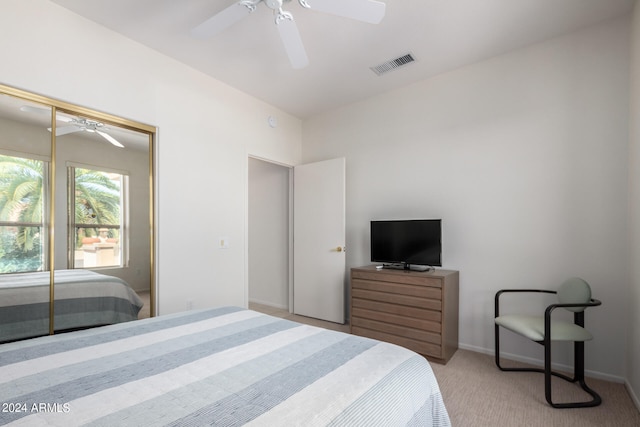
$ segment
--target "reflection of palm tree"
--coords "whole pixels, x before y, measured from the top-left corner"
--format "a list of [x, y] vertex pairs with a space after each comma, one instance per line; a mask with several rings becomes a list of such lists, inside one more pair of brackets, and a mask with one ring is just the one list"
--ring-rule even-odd
[[75, 219], [76, 223], [87, 224], [109, 224], [114, 225], [120, 223], [120, 190], [119, 181], [112, 180], [106, 173], [84, 169], [76, 168], [75, 188], [76, 192], [75, 196], [76, 200], [75, 207]]
[[[0, 221], [7, 221], [25, 223], [41, 224], [43, 216], [43, 199], [44, 195], [42, 190], [44, 162], [40, 161], [0, 155]], [[20, 226], [18, 230], [17, 242], [23, 252], [32, 251], [34, 239], [40, 234], [39, 228], [31, 226]]]
[[[13, 247], [2, 245], [0, 253], [7, 263], [14, 263], [13, 268], [3, 264], [2, 272], [25, 271], [24, 267], [16, 267], [20, 265], [30, 264], [27, 270], [41, 269], [41, 253], [39, 247], [33, 248], [40, 244], [40, 234], [43, 221], [43, 209], [45, 195], [43, 191], [44, 162], [36, 160], [0, 155], [0, 221], [7, 223], [16, 223], [18, 233]], [[110, 179], [109, 174], [98, 171], [76, 168], [75, 197], [75, 221], [79, 224], [88, 224], [117, 225], [120, 221], [120, 181]], [[10, 239], [4, 239], [4, 243], [8, 243]], [[24, 258], [31, 258], [30, 262]]]

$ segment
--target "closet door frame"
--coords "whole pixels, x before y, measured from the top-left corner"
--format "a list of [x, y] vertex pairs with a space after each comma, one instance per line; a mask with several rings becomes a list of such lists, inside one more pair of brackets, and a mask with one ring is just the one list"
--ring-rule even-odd
[[155, 261], [157, 250], [157, 234], [156, 225], [157, 221], [156, 208], [157, 195], [156, 178], [157, 165], [156, 144], [157, 128], [151, 125], [145, 124], [127, 119], [111, 114], [98, 111], [27, 91], [0, 84], [0, 94], [6, 95], [50, 108], [51, 113], [50, 122], [51, 137], [50, 144], [50, 163], [48, 169], [48, 187], [46, 191], [48, 204], [44, 213], [48, 215], [45, 223], [47, 227], [47, 245], [46, 264], [49, 271], [49, 334], [53, 336], [55, 329], [54, 319], [55, 291], [55, 257], [56, 253], [54, 238], [55, 234], [56, 194], [56, 169], [65, 165], [58, 165], [56, 157], [56, 117], [59, 112], [89, 118], [105, 124], [145, 134], [148, 138], [149, 157], [148, 161], [149, 175], [148, 183], [149, 195], [149, 257], [150, 269], [149, 273], [150, 317], [156, 316], [157, 304], [156, 265]]

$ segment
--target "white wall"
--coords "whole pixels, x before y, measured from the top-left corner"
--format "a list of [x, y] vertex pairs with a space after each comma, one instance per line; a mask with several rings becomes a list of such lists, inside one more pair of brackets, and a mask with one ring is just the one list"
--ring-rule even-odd
[[631, 249], [630, 254], [631, 276], [629, 294], [629, 316], [627, 336], [628, 342], [627, 375], [627, 383], [638, 408], [640, 408], [640, 368], [639, 364], [640, 358], [640, 264], [639, 260], [640, 256], [640, 122], [638, 118], [640, 114], [640, 5], [636, 3], [633, 14], [631, 37], [631, 86], [630, 119], [629, 180], [630, 191], [629, 200], [629, 211], [630, 239]]
[[[498, 289], [514, 287], [554, 288], [570, 276], [579, 275], [592, 284], [594, 296], [603, 300], [603, 306], [587, 313], [587, 325], [597, 338], [587, 345], [587, 369], [620, 380], [625, 372], [625, 332], [628, 316], [628, 258], [626, 249], [627, 217], [628, 39], [629, 22], [618, 20], [487, 60], [305, 121], [303, 125], [303, 162], [343, 156], [347, 158], [347, 262], [349, 267], [369, 264], [369, 220], [389, 218], [443, 218], [443, 268], [460, 270], [460, 343], [464, 348], [493, 352], [493, 296]], [[503, 351], [524, 357], [542, 358], [540, 346], [505, 337]], [[566, 348], [562, 347], [556, 360], [573, 365]], [[529, 300], [520, 306], [532, 306]]]
[[[159, 218], [158, 255], [159, 314], [185, 310], [190, 300], [195, 308], [224, 304], [245, 305], [247, 300], [245, 270], [247, 157], [248, 153], [288, 164], [298, 164], [300, 156], [301, 124], [299, 120], [268, 105], [78, 16], [45, 0], [5, 0], [0, 3], [0, 50], [2, 54], [1, 83], [153, 125], [158, 127], [158, 214]], [[225, 250], [217, 249], [218, 236], [229, 236], [230, 248]], [[278, 118], [278, 128], [268, 127], [267, 118], [270, 114]]]
[[289, 308], [289, 168], [250, 157], [249, 161], [248, 204], [248, 261], [249, 301], [285, 309]]

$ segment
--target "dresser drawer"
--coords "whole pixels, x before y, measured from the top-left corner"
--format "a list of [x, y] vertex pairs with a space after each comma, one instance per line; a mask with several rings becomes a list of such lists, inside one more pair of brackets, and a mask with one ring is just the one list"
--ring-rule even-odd
[[441, 343], [441, 335], [438, 333], [409, 327], [360, 317], [352, 317], [352, 324], [354, 328], [363, 328], [412, 339], [418, 341], [423, 341], [440, 345]]
[[439, 300], [420, 298], [408, 295], [395, 294], [364, 289], [353, 288], [352, 291], [352, 299], [362, 299], [387, 303], [404, 306], [421, 308], [440, 311], [443, 303]]
[[357, 298], [352, 298], [352, 307], [354, 310], [361, 309], [382, 314], [398, 315], [407, 318], [412, 318], [434, 322], [441, 323], [442, 319], [442, 314], [440, 310], [434, 310], [418, 307], [408, 307], [390, 303]]
[[426, 277], [399, 270], [386, 270], [372, 271], [354, 270], [352, 273], [352, 279], [360, 279], [401, 284], [418, 285], [424, 287], [431, 287], [442, 288], [442, 279], [435, 277]]
[[402, 346], [425, 356], [429, 356], [437, 358], [442, 358], [442, 347], [439, 345], [427, 342], [415, 340], [410, 338], [404, 337], [359, 327], [352, 327], [352, 333], [361, 336], [387, 342]]
[[373, 280], [353, 278], [352, 281], [352, 289], [358, 289], [373, 290], [373, 291], [393, 293], [393, 294], [410, 296], [438, 300], [442, 299], [442, 287], [434, 287], [396, 283]]
[[356, 325], [356, 319], [360, 318], [372, 320], [400, 326], [433, 332], [437, 333], [441, 333], [441, 324], [440, 320], [427, 320], [421, 317], [401, 315], [372, 310], [364, 308], [360, 308], [354, 305], [352, 312], [352, 324]]

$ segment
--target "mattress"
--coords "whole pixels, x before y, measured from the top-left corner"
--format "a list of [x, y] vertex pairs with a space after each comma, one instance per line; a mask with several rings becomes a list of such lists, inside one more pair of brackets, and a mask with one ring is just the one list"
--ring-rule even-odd
[[[123, 279], [91, 271], [90, 270], [55, 270], [54, 315], [54, 325], [56, 331], [75, 329], [136, 320], [144, 303]], [[36, 272], [0, 275], [0, 342], [49, 334], [49, 272]]]
[[235, 307], [191, 311], [0, 345], [0, 424], [23, 426], [55, 425], [68, 427], [79, 425], [106, 426], [182, 426], [209, 425], [232, 426], [450, 426], [449, 418], [430, 365], [422, 356], [396, 345], [302, 324]]

